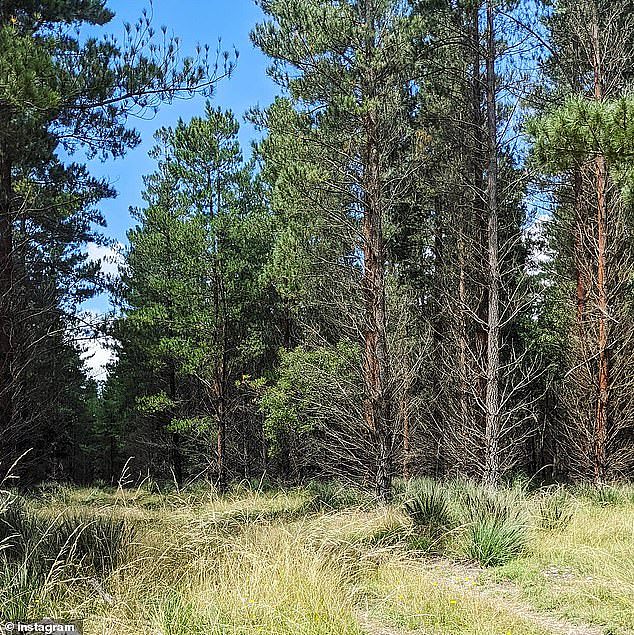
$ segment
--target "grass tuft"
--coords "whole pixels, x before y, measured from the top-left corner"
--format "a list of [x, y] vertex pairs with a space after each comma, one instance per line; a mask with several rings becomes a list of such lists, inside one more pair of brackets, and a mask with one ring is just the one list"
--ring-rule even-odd
[[464, 553], [471, 559], [486, 567], [493, 567], [502, 565], [519, 556], [524, 552], [527, 544], [527, 533], [524, 525], [508, 520], [503, 521], [495, 517], [477, 519], [467, 530], [467, 540]]
[[539, 504], [539, 515], [540, 525], [542, 529], [551, 530], [560, 530], [565, 528], [571, 522], [573, 515], [573, 510], [570, 497], [564, 488], [558, 486], [557, 489], [544, 491], [538, 498]]
[[463, 549], [466, 556], [484, 566], [489, 567], [502, 565], [519, 556], [524, 552], [528, 542], [528, 525], [523, 510], [526, 500], [518, 490], [495, 489], [470, 483], [462, 489], [460, 503], [466, 526], [466, 532]]
[[451, 528], [454, 524], [449, 496], [443, 485], [431, 479], [421, 479], [414, 479], [406, 489], [404, 494], [405, 500], [403, 505], [406, 512], [417, 526], [426, 528], [432, 535], [437, 535]]

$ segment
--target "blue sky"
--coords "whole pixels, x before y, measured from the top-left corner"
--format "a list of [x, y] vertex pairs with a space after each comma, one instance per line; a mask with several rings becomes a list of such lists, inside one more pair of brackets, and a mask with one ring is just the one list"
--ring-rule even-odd
[[[224, 80], [217, 85], [212, 101], [214, 105], [233, 110], [241, 123], [240, 139], [246, 154], [249, 150], [249, 144], [254, 135], [253, 129], [243, 121], [243, 114], [255, 105], [267, 106], [276, 94], [276, 87], [266, 74], [267, 59], [250, 44], [249, 33], [255, 24], [262, 19], [262, 13], [252, 0], [154, 0], [152, 10], [154, 27], [167, 26], [169, 31], [181, 38], [183, 55], [193, 54], [197, 43], [208, 44], [213, 52], [218, 45], [218, 37], [222, 39], [221, 46], [229, 50], [235, 47], [240, 53], [237, 67], [232, 77]], [[102, 208], [108, 221], [106, 235], [121, 242], [125, 241], [125, 233], [131, 223], [127, 208], [141, 203], [142, 176], [152, 171], [154, 166], [147, 154], [153, 143], [153, 133], [161, 126], [174, 125], [180, 117], [188, 119], [203, 112], [204, 97], [195, 97], [190, 100], [178, 100], [161, 108], [157, 116], [150, 120], [133, 119], [129, 122], [142, 134], [142, 143], [121, 159], [104, 163], [96, 161], [90, 163], [91, 170], [95, 175], [106, 176], [118, 192], [117, 199], [102, 202]], [[117, 14], [112, 22], [100, 31], [122, 34], [124, 22], [135, 23], [143, 9], [149, 7], [149, 0], [109, 0], [107, 6]]]

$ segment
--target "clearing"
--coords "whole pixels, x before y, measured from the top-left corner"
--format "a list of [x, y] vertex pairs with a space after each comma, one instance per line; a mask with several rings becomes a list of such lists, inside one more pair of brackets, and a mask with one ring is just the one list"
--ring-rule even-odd
[[[580, 492], [566, 494], [565, 509], [526, 526], [526, 544], [520, 553], [497, 566], [483, 567], [464, 557], [465, 528], [452, 528], [440, 537], [415, 524], [400, 504], [379, 505], [346, 488], [329, 485], [270, 491], [242, 486], [220, 496], [209, 489], [164, 493], [147, 485], [134, 490], [50, 488], [25, 499], [13, 501], [3, 513], [0, 583], [0, 609], [3, 620], [23, 620], [26, 615], [83, 618], [87, 635], [209, 635], [634, 635], [634, 498], [630, 488], [614, 488], [609, 497]], [[543, 508], [544, 495], [526, 494], [522, 500], [533, 512]]]

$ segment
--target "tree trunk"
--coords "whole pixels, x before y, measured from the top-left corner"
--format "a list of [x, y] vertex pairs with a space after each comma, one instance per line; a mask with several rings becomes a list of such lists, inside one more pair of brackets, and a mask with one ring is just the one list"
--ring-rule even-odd
[[364, 162], [363, 253], [364, 257], [363, 288], [365, 303], [363, 376], [365, 393], [363, 408], [365, 423], [372, 436], [375, 453], [373, 478], [375, 491], [381, 499], [387, 500], [391, 495], [392, 455], [390, 432], [390, 398], [388, 394], [389, 377], [386, 331], [385, 250], [382, 229], [380, 158], [375, 115], [371, 113], [366, 116], [366, 144]]
[[[172, 463], [174, 471], [174, 475], [177, 483], [180, 487], [183, 481], [182, 460], [180, 444], [181, 444], [180, 435], [176, 432], [172, 432]], [[170, 398], [173, 404], [176, 402], [176, 395], [177, 391], [176, 384], [176, 371], [174, 363], [172, 362], [169, 379], [170, 391]], [[170, 418], [170, 423], [173, 416], [173, 414]]]
[[403, 430], [403, 446], [402, 475], [405, 480], [409, 479], [411, 475], [411, 435], [409, 410], [408, 389], [404, 387], [401, 405], [401, 414]]
[[13, 287], [13, 229], [12, 206], [12, 172], [11, 159], [8, 146], [5, 140], [0, 140], [0, 147], [0, 431], [2, 435], [2, 453], [9, 451], [11, 447], [11, 428], [13, 420], [13, 361], [12, 338], [13, 327], [11, 310]]
[[459, 287], [458, 294], [460, 306], [459, 311], [458, 335], [459, 341], [459, 353], [458, 357], [459, 371], [459, 424], [460, 428], [457, 432], [457, 436], [460, 442], [459, 456], [456, 457], [458, 470], [462, 472], [468, 463], [467, 456], [468, 433], [470, 424], [468, 402], [470, 388], [468, 378], [472, 374], [469, 369], [468, 362], [468, 342], [466, 318], [466, 306], [467, 301], [466, 284], [465, 248], [464, 241], [461, 236], [458, 243], [459, 271]]
[[[476, 283], [467, 288], [465, 294], [469, 301], [469, 307], [478, 318], [470, 324], [465, 320], [467, 340], [473, 348], [469, 370], [470, 384], [469, 388], [472, 398], [467, 404], [467, 429], [472, 431], [470, 435], [465, 434], [465, 443], [471, 447], [470, 453], [472, 457], [476, 457], [476, 465], [465, 456], [465, 466], [469, 467], [469, 473], [478, 473], [481, 468], [480, 460], [484, 461], [485, 457], [478, 456], [479, 452], [474, 452], [476, 445], [480, 447], [482, 435], [486, 427], [486, 364], [488, 331], [486, 327], [488, 304], [487, 294], [488, 282], [487, 275], [482, 275], [478, 269], [486, 257], [486, 247], [488, 239], [487, 214], [487, 187], [485, 181], [485, 175], [487, 168], [487, 142], [483, 109], [483, 99], [485, 95], [484, 77], [481, 70], [482, 54], [480, 20], [480, 10], [482, 5], [478, 2], [473, 2], [469, 9], [469, 20], [470, 48], [472, 52], [471, 103], [471, 111], [473, 130], [473, 140], [471, 149], [471, 162], [473, 201], [472, 216], [470, 226], [470, 238], [469, 253], [464, 253], [468, 260], [468, 267], [464, 273], [467, 280], [472, 280]], [[484, 411], [480, 404], [485, 404]]]
[[224, 373], [221, 372], [222, 376], [217, 379], [217, 407], [218, 423], [216, 444], [217, 456], [217, 483], [219, 488], [222, 489], [226, 486], [226, 467], [225, 463], [226, 447], [226, 409], [224, 389]]
[[[226, 293], [221, 257], [224, 241], [219, 224], [214, 230], [214, 244], [213, 248], [214, 266], [214, 297], [216, 341], [221, 347], [216, 364], [215, 381], [217, 419], [218, 423], [216, 443], [217, 461], [217, 485], [221, 490], [225, 488], [227, 484], [226, 464], [227, 394], [227, 367], [228, 333], [227, 325], [228, 317]], [[222, 202], [222, 189], [219, 168], [217, 168], [215, 181], [216, 185], [216, 217], [220, 217]], [[210, 219], [214, 218], [213, 202], [210, 195]]]
[[[447, 289], [442, 282], [447, 272], [445, 264], [444, 225], [442, 218], [442, 203], [439, 196], [434, 196], [433, 248], [434, 276], [438, 282], [431, 291], [432, 315], [432, 350], [434, 357], [443, 356], [445, 339], [448, 329], [446, 314], [443, 308], [447, 293]], [[451, 436], [452, 432], [459, 438], [461, 423], [449, 424], [445, 400], [447, 396], [446, 387], [446, 378], [435, 372], [432, 377], [431, 388], [433, 399], [433, 409], [431, 415], [439, 431], [436, 441], [436, 448], [434, 466], [434, 472], [438, 477], [444, 473], [448, 464], [448, 450], [451, 450]], [[408, 390], [404, 390], [405, 397]]]
[[598, 391], [595, 438], [594, 467], [594, 478], [597, 483], [602, 482], [606, 476], [607, 466], [607, 437], [609, 394], [609, 377], [607, 323], [606, 325], [608, 307], [607, 303], [606, 280], [606, 233], [607, 229], [605, 195], [605, 184], [606, 174], [604, 157], [597, 157], [596, 164], [597, 190], [598, 250], [597, 274], [599, 323], [598, 338]]
[[[598, 312], [598, 331], [597, 346], [598, 354], [597, 401], [593, 456], [594, 480], [598, 484], [604, 480], [607, 472], [607, 439], [609, 396], [609, 369], [607, 323], [608, 307], [606, 283], [607, 263], [607, 251], [606, 164], [605, 157], [599, 154], [595, 159], [596, 190], [597, 196], [597, 290]], [[603, 99], [601, 60], [599, 42], [598, 16], [595, 12], [592, 28], [594, 85], [594, 97], [597, 102]]]
[[220, 256], [220, 252], [222, 248], [222, 238], [219, 225], [214, 227], [212, 222], [220, 216], [222, 205], [222, 190], [220, 174], [220, 168], [217, 164], [214, 169], [209, 168], [207, 172], [207, 186], [209, 198], [208, 205], [208, 212], [210, 227], [213, 232], [212, 249], [212, 265], [214, 316], [214, 337], [215, 343], [220, 345], [220, 351], [216, 352], [215, 366], [213, 373], [214, 384], [212, 397], [215, 403], [215, 411], [217, 422], [217, 428], [215, 444], [216, 466], [216, 484], [220, 489], [224, 489], [226, 485], [226, 404], [227, 365], [226, 361], [228, 344], [227, 339], [227, 315], [224, 282]]
[[582, 193], [582, 177], [581, 168], [575, 170], [574, 175], [574, 198], [575, 220], [574, 239], [575, 259], [576, 275], [577, 321], [580, 340], [580, 344], [583, 345], [584, 331], [583, 322], [585, 313], [587, 288], [583, 270], [584, 265], [583, 242], [583, 216]]
[[485, 455], [484, 480], [488, 483], [498, 483], [501, 474], [500, 438], [501, 434], [499, 385], [500, 377], [500, 318], [499, 311], [501, 279], [499, 257], [497, 170], [497, 127], [496, 104], [495, 61], [496, 50], [495, 42], [493, 0], [487, 0], [486, 8], [487, 20], [486, 91], [487, 112], [488, 160], [487, 187], [488, 219], [488, 307], [487, 324], [488, 328], [487, 347], [487, 366], [485, 408]]
[[112, 485], [114, 482], [115, 462], [116, 446], [116, 442], [115, 437], [111, 435], [109, 441], [109, 483]]

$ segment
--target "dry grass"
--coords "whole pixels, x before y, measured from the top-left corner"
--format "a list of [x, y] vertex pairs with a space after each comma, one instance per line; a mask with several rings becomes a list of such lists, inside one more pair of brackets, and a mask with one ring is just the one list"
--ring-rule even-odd
[[[373, 633], [433, 635], [540, 635], [569, 632], [557, 622], [538, 618], [537, 610], [566, 621], [604, 625], [606, 634], [629, 635], [634, 621], [634, 505], [625, 489], [617, 500], [610, 494], [610, 504], [581, 494], [565, 498], [564, 523], [553, 522], [552, 505], [548, 507], [548, 522], [540, 522], [544, 496], [525, 495], [526, 516], [533, 518], [526, 553], [505, 566], [463, 574], [463, 566], [447, 560], [443, 569], [430, 565], [430, 558], [415, 549], [417, 527], [398, 505], [380, 506], [355, 501], [355, 495], [319, 491], [319, 501], [311, 488], [266, 492], [242, 488], [223, 496], [202, 489], [193, 493], [56, 489], [30, 504], [44, 518], [52, 518], [62, 510], [116, 519], [124, 518], [135, 526], [134, 542], [126, 548], [126, 560], [105, 578], [81, 576], [62, 566], [54, 570], [46, 585], [37, 588], [24, 582], [29, 593], [17, 602], [25, 614], [86, 617], [87, 634], [167, 635], [369, 635]], [[503, 601], [505, 580], [512, 580], [520, 590], [524, 607]], [[0, 580], [0, 607], [8, 589]], [[458, 559], [461, 553], [452, 548], [446, 554]]]
[[610, 634], [623, 635], [634, 633], [634, 504], [625, 500], [620, 504], [605, 506], [592, 501], [573, 499], [570, 503], [574, 508], [569, 524], [562, 529], [536, 531], [531, 542], [531, 553], [500, 569], [495, 575], [510, 579], [521, 588], [526, 599], [543, 610], [550, 611], [569, 619], [600, 625]]
[[473, 591], [478, 581], [470, 575], [457, 580], [439, 579], [432, 569], [422, 566], [420, 562], [406, 559], [392, 559], [379, 566], [368, 582], [369, 606], [371, 613], [407, 630], [413, 630], [430, 635], [545, 635], [552, 632], [543, 628], [497, 601]]

